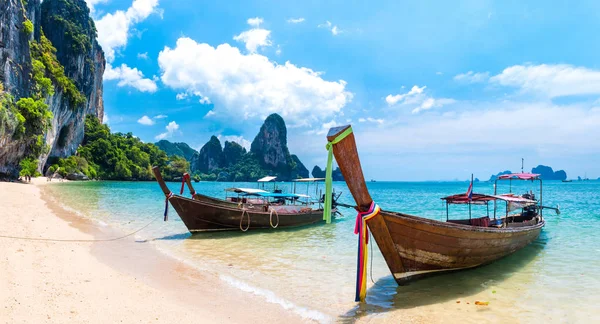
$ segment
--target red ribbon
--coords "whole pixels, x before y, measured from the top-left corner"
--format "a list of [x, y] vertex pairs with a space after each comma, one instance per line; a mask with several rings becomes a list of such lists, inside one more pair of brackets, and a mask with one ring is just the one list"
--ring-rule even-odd
[[182, 177], [182, 182], [180, 191], [180, 195], [182, 195], [184, 190], [184, 186], [186, 181], [186, 177], [188, 180], [190, 177], [188, 173], [184, 173]]

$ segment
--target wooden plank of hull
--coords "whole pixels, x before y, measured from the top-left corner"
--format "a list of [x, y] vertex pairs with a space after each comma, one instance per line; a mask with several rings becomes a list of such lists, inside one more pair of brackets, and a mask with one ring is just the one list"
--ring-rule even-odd
[[544, 220], [533, 226], [517, 228], [507, 228], [477, 227], [436, 221], [408, 215], [396, 213], [382, 212], [382, 217], [385, 221], [396, 250], [402, 261], [403, 268], [390, 269], [399, 283], [415, 279], [424, 275], [445, 271], [471, 268], [490, 263], [514, 252], [526, 246], [538, 237], [544, 224]]
[[[240, 224], [243, 210], [236, 205], [230, 206], [226, 206], [219, 204], [213, 204], [203, 201], [190, 199], [179, 196], [174, 196], [169, 200], [176, 211], [190, 232], [234, 230], [240, 230]], [[323, 221], [323, 210], [314, 210], [308, 213], [286, 214], [279, 214], [279, 223], [278, 228], [302, 226], [317, 223]], [[270, 221], [270, 212], [264, 212], [256, 210], [248, 209], [244, 217], [242, 227], [247, 228], [248, 214], [250, 215], [250, 229], [266, 229], [271, 228]], [[277, 224], [277, 215], [273, 213], [273, 224]]]

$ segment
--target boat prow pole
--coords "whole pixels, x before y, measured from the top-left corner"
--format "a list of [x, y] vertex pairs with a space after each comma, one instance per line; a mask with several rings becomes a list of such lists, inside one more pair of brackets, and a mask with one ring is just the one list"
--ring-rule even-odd
[[[373, 200], [368, 191], [362, 170], [353, 133], [351, 133], [338, 143], [333, 145], [333, 153], [340, 169], [355, 201], [359, 210], [363, 212], [369, 210], [371, 204]], [[327, 136], [328, 142], [332, 142], [337, 136], [352, 126], [350, 124], [345, 126], [335, 127], [330, 129]]]
[[192, 197], [193, 199], [196, 193], [196, 192], [193, 187], [191, 182], [191, 178], [188, 173], [184, 173], [184, 176], [183, 174], [186, 183], [189, 190], [192, 195]]
[[156, 166], [152, 168], [154, 175], [165, 196], [168, 196], [171, 191], [168, 188], [162, 177], [159, 167]]
[[[368, 211], [373, 201], [368, 190], [363, 173], [358, 153], [354, 134], [351, 133], [339, 142], [333, 145], [333, 153], [350, 191], [357, 205], [357, 209], [362, 212]], [[402, 261], [390, 234], [385, 219], [380, 213], [366, 222], [381, 251], [392, 274], [400, 273], [405, 271]], [[332, 142], [337, 136], [352, 126], [347, 125], [345, 126], [335, 127], [330, 129], [327, 136], [328, 142]]]

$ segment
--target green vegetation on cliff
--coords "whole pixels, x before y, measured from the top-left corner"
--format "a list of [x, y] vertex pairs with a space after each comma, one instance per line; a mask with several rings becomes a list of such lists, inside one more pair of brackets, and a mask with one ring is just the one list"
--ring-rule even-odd
[[78, 149], [77, 156], [73, 156], [66, 159], [58, 159], [53, 161], [52, 169], [60, 167], [63, 174], [80, 172], [91, 178], [97, 178], [107, 180], [153, 180], [152, 165], [161, 167], [165, 180], [171, 180], [180, 176], [189, 169], [189, 163], [184, 158], [176, 156], [169, 157], [155, 145], [150, 143], [144, 143], [130, 133], [111, 133], [109, 127], [100, 123], [98, 119], [92, 116], [87, 116], [85, 123], [85, 132], [83, 144]]
[[164, 151], [169, 157], [173, 156], [177, 156], [182, 157], [189, 161], [191, 160], [196, 151], [187, 144], [182, 142], [177, 142], [173, 143], [166, 140], [160, 140], [154, 144], [160, 149]]
[[[42, 34], [39, 43], [35, 41], [30, 41], [30, 47], [32, 59], [32, 63], [34, 66], [34, 80], [36, 77], [36, 68], [40, 77], [47, 75], [62, 91], [69, 100], [70, 108], [74, 110], [83, 104], [86, 100], [85, 96], [81, 93], [73, 81], [65, 75], [65, 70], [56, 57], [56, 49], [48, 39]], [[40, 71], [45, 71], [44, 75], [39, 74]]]

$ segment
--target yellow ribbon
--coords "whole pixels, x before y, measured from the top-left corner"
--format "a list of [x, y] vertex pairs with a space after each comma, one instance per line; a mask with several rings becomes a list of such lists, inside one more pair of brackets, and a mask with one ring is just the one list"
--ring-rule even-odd
[[346, 137], [352, 133], [352, 128], [350, 127], [340, 134], [332, 141], [326, 144], [326, 148], [328, 151], [328, 157], [326, 169], [326, 188], [324, 212], [323, 218], [327, 223], [331, 223], [332, 194], [332, 174], [333, 152], [333, 145], [338, 143]]

